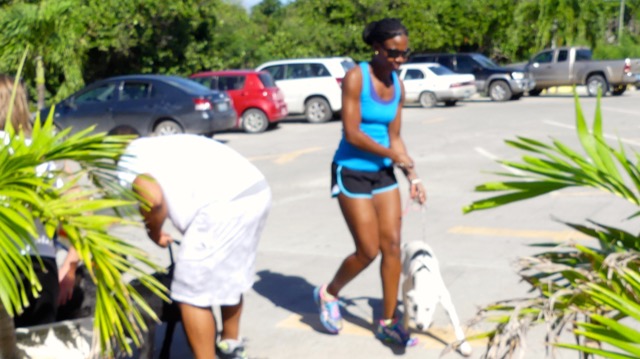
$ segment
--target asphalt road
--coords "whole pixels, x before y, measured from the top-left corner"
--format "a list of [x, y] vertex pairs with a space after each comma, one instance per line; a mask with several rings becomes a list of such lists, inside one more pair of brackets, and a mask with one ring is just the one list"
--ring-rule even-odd
[[[573, 96], [567, 94], [554, 94], [497, 104], [481, 97], [454, 106], [425, 109], [408, 106], [403, 112], [402, 135], [428, 191], [428, 201], [424, 211], [413, 209], [404, 216], [403, 241], [425, 240], [433, 247], [441, 262], [441, 270], [463, 324], [474, 317], [479, 307], [498, 300], [527, 296], [527, 286], [520, 283], [515, 271], [517, 258], [539, 252], [528, 244], [552, 241], [584, 240], [553, 218], [580, 223], [588, 219], [638, 231], [637, 222], [624, 220], [636, 209], [622, 200], [592, 189], [576, 188], [500, 208], [463, 215], [462, 207], [486, 195], [474, 191], [474, 186], [499, 178], [492, 173], [506, 171], [494, 159], [519, 159], [523, 153], [505, 144], [504, 140], [522, 136], [545, 141], [557, 139], [577, 149]], [[420, 334], [421, 344], [405, 351], [386, 346], [375, 339], [372, 324], [380, 309], [381, 288], [377, 261], [343, 290], [345, 328], [339, 336], [328, 335], [321, 330], [312, 296], [312, 288], [330, 280], [341, 261], [354, 247], [336, 201], [330, 197], [330, 163], [341, 134], [340, 121], [315, 125], [296, 119], [287, 119], [275, 130], [256, 135], [232, 132], [214, 136], [247, 157], [261, 169], [269, 181], [273, 192], [273, 207], [259, 248], [254, 289], [246, 295], [241, 331], [251, 358], [288, 359], [344, 358], [357, 359], [401, 356], [407, 358], [437, 358], [453, 334], [447, 317], [441, 307], [428, 334]], [[640, 90], [601, 100], [606, 136], [620, 136], [624, 144], [635, 150], [640, 146]], [[122, 233], [146, 248], [163, 264], [168, 255], [145, 239], [141, 231], [128, 229]], [[533, 330], [525, 358], [544, 358], [544, 347], [540, 333]], [[596, 100], [582, 95], [580, 101], [589, 124], [593, 118]], [[472, 342], [474, 358], [479, 358], [483, 350], [483, 342]], [[175, 355], [185, 347], [182, 339], [176, 338]], [[403, 202], [407, 199], [407, 184], [401, 179]], [[559, 352], [559, 358], [576, 358], [576, 354]], [[446, 357], [457, 358], [459, 354], [450, 352]], [[470, 328], [469, 333], [476, 333], [479, 328]]]

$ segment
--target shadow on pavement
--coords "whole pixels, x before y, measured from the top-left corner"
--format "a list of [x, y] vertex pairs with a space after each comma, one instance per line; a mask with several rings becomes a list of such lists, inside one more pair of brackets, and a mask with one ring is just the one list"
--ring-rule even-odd
[[[320, 322], [318, 316], [318, 309], [313, 298], [313, 291], [315, 286], [302, 277], [285, 275], [267, 270], [263, 270], [257, 273], [259, 279], [253, 284], [253, 290], [269, 300], [275, 305], [296, 314], [300, 317], [300, 322], [310, 327], [316, 332], [329, 335]], [[344, 321], [370, 332], [374, 337], [375, 333], [374, 323], [381, 317], [382, 300], [378, 298], [364, 297], [349, 298], [341, 296], [341, 312]], [[406, 348], [400, 347], [382, 342], [396, 355], [403, 354]]]

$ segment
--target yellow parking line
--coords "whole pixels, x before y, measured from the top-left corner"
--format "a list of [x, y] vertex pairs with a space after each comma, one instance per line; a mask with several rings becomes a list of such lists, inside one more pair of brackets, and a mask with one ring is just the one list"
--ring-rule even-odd
[[247, 158], [251, 161], [268, 160], [273, 160], [274, 163], [279, 164], [284, 164], [292, 161], [296, 159], [302, 155], [310, 153], [319, 151], [323, 149], [322, 147], [312, 147], [298, 150], [285, 153], [269, 155], [257, 156]]
[[[439, 348], [444, 348], [446, 343], [451, 343], [456, 340], [454, 331], [452, 326], [442, 327], [432, 326], [426, 333], [417, 333], [413, 330], [412, 334], [419, 338], [420, 344], [428, 349]], [[304, 322], [302, 314], [292, 314], [277, 324], [276, 327], [279, 328], [310, 331], [315, 329]], [[347, 319], [343, 321], [343, 328], [340, 332], [340, 335], [366, 336], [371, 337], [375, 336], [372, 330], [373, 324], [366, 320], [370, 328], [366, 328], [352, 323]], [[470, 341], [470, 345], [478, 347], [481, 346], [486, 346], [486, 339]], [[466, 336], [470, 337], [479, 333], [479, 332], [464, 328]], [[312, 313], [305, 315], [308, 317], [317, 317], [316, 313]]]
[[473, 235], [483, 236], [502, 237], [536, 238], [544, 238], [559, 241], [564, 241], [574, 239], [585, 239], [589, 237], [579, 232], [571, 230], [557, 231], [531, 230], [519, 230], [503, 228], [481, 227], [454, 226], [448, 230], [449, 233]]

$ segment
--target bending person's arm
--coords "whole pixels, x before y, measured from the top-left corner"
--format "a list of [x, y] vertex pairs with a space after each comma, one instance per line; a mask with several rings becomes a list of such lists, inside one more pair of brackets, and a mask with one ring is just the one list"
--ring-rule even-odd
[[148, 236], [158, 245], [162, 247], [166, 247], [172, 242], [172, 238], [166, 233], [162, 231], [162, 227], [167, 216], [168, 211], [161, 187], [153, 177], [144, 174], [136, 177], [133, 183], [133, 189], [146, 203], [140, 204], [140, 212], [143, 218], [147, 231]]

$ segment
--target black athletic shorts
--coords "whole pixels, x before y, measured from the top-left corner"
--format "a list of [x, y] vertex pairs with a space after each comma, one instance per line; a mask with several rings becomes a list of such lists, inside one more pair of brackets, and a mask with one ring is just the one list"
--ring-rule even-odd
[[341, 193], [350, 198], [371, 198], [376, 194], [392, 190], [399, 187], [395, 176], [393, 167], [387, 167], [377, 171], [363, 171], [353, 170], [332, 162], [331, 190], [333, 198]]

